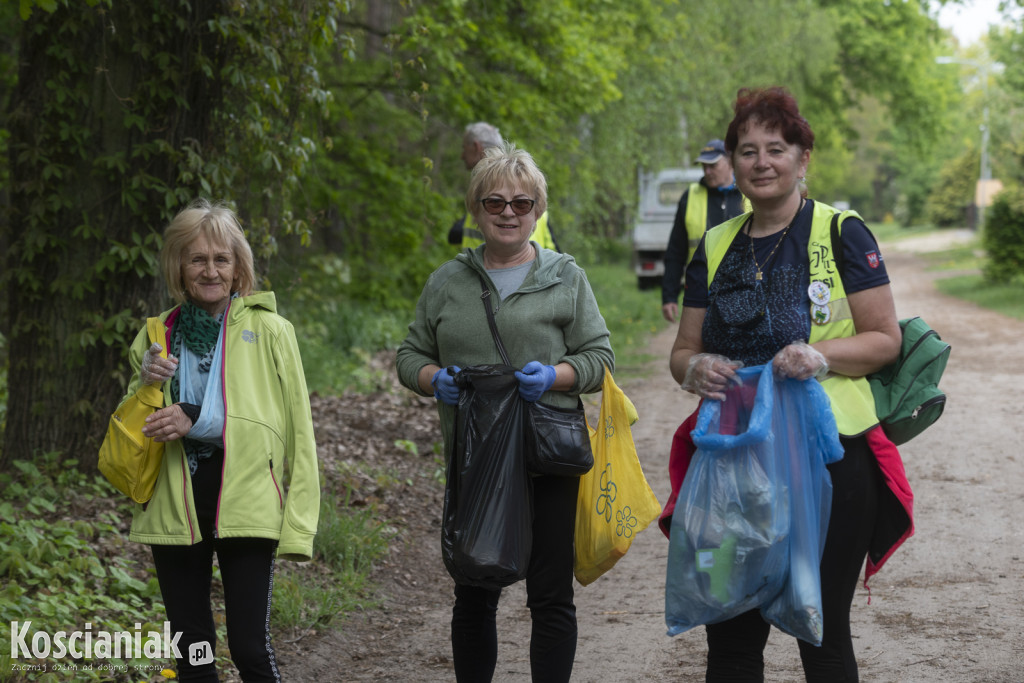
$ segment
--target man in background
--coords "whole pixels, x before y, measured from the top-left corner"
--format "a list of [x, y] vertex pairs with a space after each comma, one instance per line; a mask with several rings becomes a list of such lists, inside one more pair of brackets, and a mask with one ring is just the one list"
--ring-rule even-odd
[[703, 166], [704, 177], [698, 183], [691, 183], [680, 199], [664, 260], [664, 273], [662, 287], [662, 310], [664, 318], [670, 322], [676, 322], [678, 315], [678, 303], [687, 264], [695, 251], [705, 231], [744, 212], [746, 203], [742, 195], [736, 187], [730, 158], [726, 154], [724, 142], [714, 138], [704, 146], [695, 161]]

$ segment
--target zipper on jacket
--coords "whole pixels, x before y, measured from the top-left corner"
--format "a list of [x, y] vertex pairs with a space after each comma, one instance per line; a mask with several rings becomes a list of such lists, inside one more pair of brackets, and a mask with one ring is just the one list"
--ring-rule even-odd
[[230, 299], [225, 310], [221, 333], [223, 341], [222, 349], [221, 382], [221, 398], [224, 411], [224, 423], [222, 427], [222, 442], [224, 456], [222, 462], [221, 482], [219, 487], [213, 534], [213, 538], [219, 538], [219, 525], [222, 497], [225, 479], [225, 474], [227, 461], [228, 447], [226, 436], [227, 418], [228, 413], [226, 384], [227, 356], [228, 338], [226, 333], [231, 305]]
[[[190, 507], [189, 507], [187, 494], [190, 483], [190, 477], [185, 474], [189, 471], [188, 466], [187, 457], [183, 447], [181, 454], [182, 462], [182, 486], [183, 506], [190, 537], [190, 545], [195, 543], [195, 528], [192, 523]], [[179, 307], [171, 312], [164, 321], [167, 330], [165, 336], [165, 341], [166, 347], [169, 353], [173, 341], [172, 336], [174, 323], [181, 309], [180, 305]]]
[[269, 458], [270, 475], [279, 499], [279, 506], [282, 510], [284, 506], [283, 495], [282, 491], [277, 481], [276, 476], [274, 473], [273, 464], [273, 457], [271, 454]]

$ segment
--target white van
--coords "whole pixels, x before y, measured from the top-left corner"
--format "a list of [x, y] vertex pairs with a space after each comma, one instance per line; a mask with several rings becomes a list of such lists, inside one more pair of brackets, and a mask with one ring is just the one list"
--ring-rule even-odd
[[664, 272], [664, 258], [680, 198], [692, 182], [699, 182], [703, 175], [703, 169], [699, 168], [670, 168], [650, 173], [641, 172], [638, 177], [639, 194], [638, 201], [638, 216], [632, 233], [633, 262], [640, 289], [660, 287]]

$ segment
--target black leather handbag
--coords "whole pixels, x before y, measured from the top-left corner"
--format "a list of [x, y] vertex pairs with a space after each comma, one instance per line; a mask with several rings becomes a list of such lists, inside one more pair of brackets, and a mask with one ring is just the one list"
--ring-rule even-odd
[[[574, 409], [559, 408], [538, 402], [527, 402], [525, 414], [525, 461], [528, 472], [535, 475], [570, 476], [582, 476], [592, 469], [594, 460], [582, 401], [578, 399], [578, 406]], [[482, 275], [478, 273], [482, 289], [482, 299], [492, 335], [504, 363], [511, 365], [505, 348], [498, 333], [490, 301], [491, 293]]]

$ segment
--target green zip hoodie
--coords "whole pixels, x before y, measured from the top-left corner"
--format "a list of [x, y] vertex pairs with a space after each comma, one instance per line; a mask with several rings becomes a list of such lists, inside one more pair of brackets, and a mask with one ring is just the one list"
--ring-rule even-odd
[[[513, 366], [520, 368], [535, 360], [547, 365], [565, 362], [574, 367], [576, 379], [570, 392], [546, 392], [541, 399], [544, 403], [565, 408], [576, 407], [578, 394], [601, 390], [605, 367], [614, 371], [614, 356], [607, 327], [585, 274], [570, 255], [537, 247], [537, 257], [520, 288], [498, 304], [497, 289], [483, 267], [482, 255], [486, 245], [464, 251], [438, 268], [427, 280], [417, 304], [415, 319], [397, 353], [396, 364], [400, 382], [407, 388], [424, 395], [418, 384], [418, 374], [423, 367], [432, 363], [444, 367], [503, 363], [490, 331], [483, 302], [478, 274], [483, 274], [489, 288], [497, 327]], [[438, 407], [445, 443], [449, 445], [457, 409], [439, 401]]]
[[[319, 512], [319, 473], [309, 398], [293, 327], [277, 313], [274, 293], [260, 292], [233, 300], [227, 310], [223, 365], [225, 414], [223, 481], [218, 504], [215, 532], [218, 538], [253, 537], [279, 540], [278, 557], [304, 562], [311, 559]], [[146, 505], [136, 505], [129, 540], [148, 544], [187, 545], [202, 541], [198, 528], [189, 471], [181, 440], [168, 441], [153, 497]], [[133, 342], [129, 355], [133, 374], [125, 398], [132, 396], [140, 384], [139, 373], [142, 358], [149, 344], [145, 328]], [[178, 307], [160, 314], [169, 328]], [[170, 382], [164, 384], [164, 405], [170, 405]], [[286, 467], [289, 484], [285, 491], [283, 476]]]

